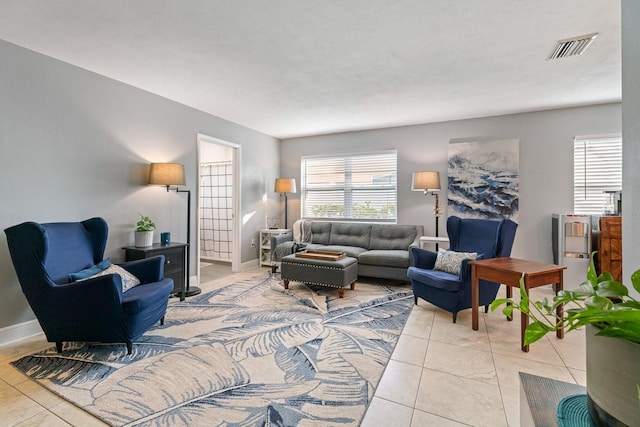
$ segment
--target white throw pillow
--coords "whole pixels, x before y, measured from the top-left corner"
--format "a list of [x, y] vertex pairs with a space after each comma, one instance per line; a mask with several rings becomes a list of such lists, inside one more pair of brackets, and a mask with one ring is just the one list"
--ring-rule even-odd
[[94, 275], [87, 278], [80, 280], [85, 280], [110, 274], [117, 274], [121, 277], [122, 281], [122, 289], [123, 293], [132, 288], [140, 284], [140, 280], [135, 276], [123, 268], [117, 265], [113, 264], [106, 269]]
[[437, 255], [437, 258], [433, 270], [443, 271], [452, 274], [459, 275], [461, 264], [464, 259], [468, 259], [475, 260], [477, 256], [477, 252], [458, 252], [447, 250], [440, 250]]

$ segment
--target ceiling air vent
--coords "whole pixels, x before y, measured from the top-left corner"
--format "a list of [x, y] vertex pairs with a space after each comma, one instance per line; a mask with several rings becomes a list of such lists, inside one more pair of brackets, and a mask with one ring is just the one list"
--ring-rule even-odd
[[572, 56], [581, 55], [599, 34], [597, 33], [593, 33], [585, 35], [558, 41], [551, 54], [548, 58], [550, 60]]

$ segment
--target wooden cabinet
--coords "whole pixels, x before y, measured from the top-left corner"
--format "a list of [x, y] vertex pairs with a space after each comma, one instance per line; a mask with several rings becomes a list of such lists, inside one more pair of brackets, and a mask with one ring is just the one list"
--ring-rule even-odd
[[622, 231], [621, 224], [622, 218], [619, 216], [604, 216], [600, 218], [600, 234], [597, 247], [598, 252], [597, 257], [597, 272], [600, 274], [605, 271], [610, 272], [615, 280], [622, 281]]
[[172, 242], [168, 244], [157, 243], [147, 247], [124, 247], [125, 253], [125, 261], [130, 261], [149, 258], [154, 256], [161, 255], [165, 255], [164, 273], [164, 277], [173, 279], [174, 283], [173, 295], [180, 296], [180, 300], [183, 302], [186, 283], [186, 279], [185, 264], [187, 243]]

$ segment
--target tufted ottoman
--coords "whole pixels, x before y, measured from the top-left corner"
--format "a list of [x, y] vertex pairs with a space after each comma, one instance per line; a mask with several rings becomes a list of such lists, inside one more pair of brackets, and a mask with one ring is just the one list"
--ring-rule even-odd
[[304, 283], [338, 288], [339, 298], [343, 298], [344, 294], [344, 287], [348, 284], [353, 291], [358, 274], [357, 259], [348, 256], [338, 260], [325, 260], [299, 257], [294, 254], [283, 257], [281, 261], [281, 276], [283, 280], [284, 288], [288, 289], [289, 281], [296, 281]]

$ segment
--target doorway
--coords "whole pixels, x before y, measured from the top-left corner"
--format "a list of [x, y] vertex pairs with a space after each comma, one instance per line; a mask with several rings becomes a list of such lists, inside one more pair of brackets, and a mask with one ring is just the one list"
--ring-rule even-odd
[[240, 228], [237, 222], [240, 196], [239, 175], [239, 145], [202, 134], [198, 134], [198, 169], [199, 179], [197, 205], [198, 240], [196, 250], [198, 255], [197, 264], [198, 283], [203, 283], [217, 279], [238, 271], [239, 263], [239, 251], [238, 247]]

